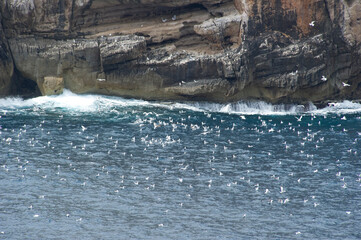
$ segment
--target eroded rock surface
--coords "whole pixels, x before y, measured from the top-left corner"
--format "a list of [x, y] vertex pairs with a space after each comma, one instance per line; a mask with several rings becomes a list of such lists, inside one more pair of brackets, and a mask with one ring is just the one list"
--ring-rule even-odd
[[39, 86], [42, 94], [45, 95], [57, 95], [62, 93], [64, 88], [64, 83], [63, 78], [56, 77], [50, 76], [46, 76], [48, 77], [44, 77], [44, 79], [42, 85]]
[[[184, 1], [152, 0], [125, 1], [121, 0], [6, 0], [0, 3], [3, 27], [0, 49], [1, 58], [0, 67], [8, 71], [1, 74], [0, 79], [11, 79], [13, 65], [19, 77], [35, 82], [43, 94], [53, 94], [53, 90], [43, 91], [44, 81], [50, 77], [63, 80], [64, 87], [78, 93], [97, 93], [148, 99], [171, 100], [202, 100], [222, 102], [246, 99], [260, 99], [272, 102], [322, 102], [331, 100], [360, 98], [361, 64], [361, 1], [321, 0], [233, 0], [190, 0]], [[7, 85], [3, 83], [1, 89], [7, 89]], [[349, 83], [351, 87], [345, 87], [343, 83]]]

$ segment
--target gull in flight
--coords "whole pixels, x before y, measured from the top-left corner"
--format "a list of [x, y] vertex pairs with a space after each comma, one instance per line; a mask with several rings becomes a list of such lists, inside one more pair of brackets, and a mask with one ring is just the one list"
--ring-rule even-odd
[[347, 87], [351, 86], [351, 85], [344, 82], [343, 83], [342, 81], [343, 87]]
[[294, 117], [298, 120], [296, 121], [301, 121], [303, 116], [298, 117], [300, 118]]
[[322, 76], [321, 80], [323, 81], [327, 81], [327, 78], [324, 76]]
[[314, 27], [315, 25], [315, 21], [313, 21], [309, 23], [309, 26]]

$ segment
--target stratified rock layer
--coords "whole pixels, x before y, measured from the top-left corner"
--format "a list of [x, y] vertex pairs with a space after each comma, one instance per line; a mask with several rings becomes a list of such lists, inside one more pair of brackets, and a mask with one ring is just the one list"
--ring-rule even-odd
[[[160, 100], [202, 100], [222, 102], [246, 99], [260, 99], [272, 102], [323, 102], [332, 100], [361, 98], [360, 84], [361, 80], [361, 1], [321, 0], [233, 0], [189, 0], [185, 1], [153, 0], [126, 1], [116, 0], [27, 0], [23, 1], [7, 0], [0, 3], [2, 18], [0, 56], [1, 82], [0, 94], [8, 94], [15, 68], [17, 79], [30, 80], [36, 83], [43, 94], [59, 93], [59, 85], [54, 81], [50, 85], [49, 79], [61, 79], [64, 87], [78, 93], [95, 93]], [[51, 88], [44, 92], [44, 86]]]

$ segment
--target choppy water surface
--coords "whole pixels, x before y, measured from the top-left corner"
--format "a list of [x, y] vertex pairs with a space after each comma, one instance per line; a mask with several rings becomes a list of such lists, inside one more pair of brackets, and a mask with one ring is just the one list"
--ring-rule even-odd
[[42, 97], [28, 100], [0, 99], [0, 239], [361, 239], [361, 105], [349, 102], [339, 103], [321, 110], [313, 108], [274, 106], [263, 103], [241, 103], [225, 105], [210, 104], [160, 103], [91, 95], [81, 96], [67, 92], [58, 97]]

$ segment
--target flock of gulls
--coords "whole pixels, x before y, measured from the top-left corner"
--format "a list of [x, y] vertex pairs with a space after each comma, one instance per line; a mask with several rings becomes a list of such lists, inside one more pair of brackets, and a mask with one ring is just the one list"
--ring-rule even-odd
[[[360, 133], [352, 140], [346, 127], [342, 127], [342, 121], [347, 121], [346, 116], [338, 117], [341, 122], [327, 129], [348, 142], [349, 146], [335, 158], [328, 156], [330, 144], [337, 144], [328, 140], [328, 136], [318, 129], [329, 116], [306, 115], [294, 116], [294, 120], [287, 118], [280, 120], [265, 116], [250, 116], [240, 115], [238, 119], [232, 118], [232, 124], [221, 115], [204, 111], [204, 116], [187, 115], [187, 111], [179, 110], [179, 116], [164, 117], [158, 113], [132, 110], [121, 114], [136, 116], [136, 120], [117, 130], [120, 135], [114, 135], [99, 131], [93, 131], [94, 126], [89, 126], [81, 122], [78, 129], [69, 127], [61, 114], [55, 122], [42, 120], [37, 123], [25, 124], [20, 127], [0, 128], [0, 143], [3, 150], [2, 155], [7, 151], [8, 160], [1, 160], [0, 176], [4, 179], [10, 176], [24, 180], [34, 177], [39, 184], [47, 184], [57, 182], [65, 183], [75, 189], [90, 189], [107, 182], [107, 194], [124, 198], [123, 191], [130, 191], [136, 195], [144, 195], [143, 191], [159, 192], [158, 201], [164, 201], [162, 212], [166, 214], [173, 214], [183, 208], [191, 208], [195, 203], [193, 199], [202, 199], [202, 196], [217, 196], [242, 193], [243, 197], [255, 198], [260, 205], [293, 205], [303, 209], [310, 214], [320, 208], [328, 208], [327, 200], [323, 199], [322, 192], [310, 191], [314, 182], [322, 181], [320, 176], [327, 177], [331, 183], [330, 188], [337, 186], [344, 192], [352, 185], [353, 189], [356, 181], [361, 188], [361, 173], [354, 177], [343, 173], [345, 160], [358, 157]], [[37, 199], [28, 199], [26, 204], [34, 219], [42, 218], [41, 203], [48, 200], [47, 194], [38, 192]], [[49, 156], [62, 155], [61, 159], [48, 159], [48, 165], [41, 163], [42, 154]], [[253, 214], [249, 209], [239, 213], [242, 220]], [[87, 216], [76, 215], [73, 220], [81, 223]], [[169, 198], [167, 192], [172, 192], [174, 199], [167, 205], [164, 200]], [[63, 217], [72, 218], [74, 213], [65, 210]], [[76, 137], [63, 139], [64, 128], [69, 132], [65, 134]], [[156, 227], [167, 227], [167, 222], [159, 222]], [[352, 215], [354, 211], [346, 210], [345, 215]], [[326, 82], [328, 78], [322, 74], [321, 81]], [[342, 87], [351, 87], [348, 83], [342, 82]], [[260, 171], [260, 166], [267, 167], [267, 171]], [[314, 28], [315, 20], [308, 24]], [[161, 18], [162, 22], [168, 22], [167, 18]], [[295, 235], [301, 235], [302, 231], [296, 231]], [[295, 189], [303, 193], [295, 194]], [[99, 78], [100, 83], [106, 79]], [[326, 161], [318, 159], [327, 157]], [[175, 15], [170, 19], [177, 20]], [[81, 162], [76, 159], [86, 159]]]
[[[258, 116], [255, 124], [245, 124], [252, 116], [241, 115], [237, 120], [232, 119], [232, 124], [215, 113], [204, 112], [206, 118], [192, 115], [182, 110], [178, 112], [181, 117], [164, 117], [160, 114], [132, 110], [129, 114], [136, 116], [136, 120], [118, 131], [125, 132], [130, 129], [134, 131], [118, 137], [102, 132], [94, 132], [91, 127], [81, 122], [78, 129], [71, 129], [71, 136], [77, 136], [64, 142], [62, 131], [67, 128], [62, 115], [52, 124], [57, 128], [46, 126], [46, 121], [42, 120], [37, 124], [25, 124], [19, 128], [0, 128], [0, 141], [3, 151], [7, 151], [8, 159], [0, 161], [0, 175], [4, 180], [9, 176], [16, 177], [24, 181], [28, 178], [38, 178], [39, 185], [57, 182], [65, 183], [76, 189], [89, 189], [104, 181], [111, 179], [108, 188], [108, 195], [121, 197], [124, 191], [131, 191], [136, 195], [143, 195], [142, 191], [166, 191], [161, 193], [157, 201], [166, 201], [168, 191], [176, 192], [176, 196], [162, 211], [166, 214], [177, 213], [177, 209], [190, 208], [195, 204], [194, 200], [205, 196], [223, 194], [237, 194], [241, 192], [246, 197], [258, 199], [259, 204], [272, 206], [295, 205], [312, 215], [319, 208], [328, 208], [327, 203], [320, 192], [310, 192], [313, 182], [321, 181], [319, 177], [327, 175], [335, 191], [339, 191], [336, 186], [346, 192], [356, 181], [361, 188], [361, 174], [356, 176], [344, 175], [343, 168], [345, 159], [355, 158], [359, 156], [359, 140], [361, 132], [352, 140], [347, 139], [349, 146], [335, 159], [328, 155], [330, 143], [321, 131], [317, 130], [323, 123], [322, 116], [306, 115], [294, 116], [295, 120], [277, 120], [264, 116]], [[37, 199], [29, 199], [27, 209], [31, 212], [34, 219], [42, 219], [41, 203], [48, 200], [46, 193], [37, 193]], [[39, 163], [39, 156], [45, 153], [63, 155], [64, 162], [58, 163], [55, 172], [50, 169], [52, 163], [45, 167]], [[347, 138], [349, 130], [340, 123], [327, 129], [334, 133], [339, 132], [340, 137]], [[62, 216], [81, 223], [87, 217], [65, 211]], [[89, 160], [97, 167], [83, 171], [84, 166], [77, 162], [78, 157]], [[253, 214], [249, 209], [239, 213], [240, 218], [246, 219]], [[158, 171], [152, 172], [144, 168], [143, 161], [150, 166], [158, 166]], [[262, 164], [273, 170], [271, 174], [258, 170]], [[21, 151], [38, 152], [31, 158], [24, 156]], [[295, 193], [295, 189], [303, 189], [302, 199]], [[331, 163], [326, 164], [318, 159], [326, 156]], [[303, 172], [298, 172], [292, 166], [294, 161]], [[160, 222], [157, 227], [167, 227], [167, 222]], [[345, 210], [345, 215], [353, 215], [353, 210]], [[328, 78], [323, 74], [320, 81], [327, 82]], [[342, 81], [342, 87], [351, 87], [348, 83]], [[105, 78], [98, 78], [98, 82], [105, 82]], [[298, 157], [296, 162], [292, 157], [295, 153]], [[347, 122], [346, 115], [339, 119]], [[188, 136], [193, 136], [192, 141], [187, 141]], [[308, 25], [315, 27], [315, 20]], [[168, 22], [167, 18], [162, 18], [162, 22]], [[282, 136], [276, 140], [271, 136]], [[297, 231], [295, 235], [301, 235], [302, 231]], [[123, 165], [119, 166], [116, 161], [121, 161]], [[53, 130], [61, 134], [54, 135]], [[170, 19], [177, 20], [175, 15]], [[307, 123], [303, 122], [308, 117]]]
[[[157, 192], [156, 202], [163, 202], [161, 211], [165, 214], [172, 214], [183, 208], [191, 209], [202, 198], [206, 204], [222, 204], [226, 197], [235, 194], [241, 199], [247, 197], [254, 200], [264, 209], [266, 205], [278, 207], [292, 205], [312, 215], [320, 208], [327, 209], [328, 200], [314, 187], [327, 177], [329, 184], [328, 195], [335, 191], [347, 191], [351, 186], [359, 191], [361, 186], [361, 172], [354, 176], [343, 172], [347, 160], [360, 158], [359, 151], [361, 132], [354, 136], [341, 122], [347, 122], [347, 116], [333, 116], [340, 121], [327, 129], [319, 130], [329, 116], [305, 115], [287, 117], [280, 119], [264, 116], [232, 116], [207, 112], [194, 114], [181, 110], [175, 116], [143, 111], [132, 110], [121, 113], [125, 119], [127, 115], [133, 115], [136, 119], [113, 129], [93, 131], [95, 127], [79, 120], [76, 126], [73, 122], [71, 127], [61, 114], [57, 120], [42, 120], [11, 128], [1, 127], [0, 132], [1, 155], [9, 158], [0, 160], [0, 179], [18, 178], [24, 183], [30, 178], [42, 185], [60, 183], [59, 187], [71, 186], [74, 192], [91, 191], [105, 183], [108, 195], [126, 199], [122, 191], [131, 191], [133, 195], [144, 196], [144, 191]], [[46, 193], [36, 192], [36, 199], [29, 198], [23, 203], [34, 219], [39, 219], [45, 213], [41, 207], [44, 201], [49, 201]], [[347, 142], [341, 153], [333, 153], [332, 147], [340, 141]], [[238, 214], [243, 220], [254, 214], [249, 210], [244, 210]], [[64, 212], [60, 213], [63, 217], [72, 218], [74, 214], [59, 206]], [[81, 222], [88, 217], [79, 215], [74, 217], [74, 221]], [[218, 196], [220, 202], [214, 203], [209, 196]], [[159, 222], [156, 226], [162, 228], [167, 226], [167, 222]], [[354, 211], [344, 210], [345, 215], [352, 215]], [[321, 81], [328, 82], [328, 78], [322, 74]], [[342, 87], [351, 87], [348, 83], [342, 82]], [[313, 21], [308, 24], [313, 28], [317, 22]], [[327, 131], [331, 132], [340, 138], [328, 135]], [[168, 22], [167, 18], [160, 18], [163, 23]], [[176, 22], [177, 16], [173, 15], [171, 20]], [[301, 235], [302, 231], [296, 231], [295, 235]], [[97, 80], [103, 83], [104, 77]], [[48, 158], [45, 163], [40, 160]]]
[[[143, 195], [142, 191], [166, 191], [158, 192], [160, 201], [164, 201], [168, 196], [167, 191], [172, 191], [176, 198], [163, 211], [168, 214], [177, 212], [176, 208], [192, 208], [194, 195], [198, 199], [210, 195], [241, 193], [245, 196], [258, 199], [260, 204], [277, 205], [293, 204], [305, 209], [312, 207], [307, 212], [314, 212], [313, 208], [328, 207], [322, 197], [323, 192], [308, 192], [314, 182], [319, 182], [321, 176], [327, 175], [333, 187], [338, 185], [340, 189], [348, 189], [351, 180], [360, 182], [361, 176], [344, 176], [343, 169], [345, 159], [359, 156], [358, 150], [360, 134], [352, 140], [348, 134], [348, 129], [342, 125], [342, 121], [348, 122], [346, 116], [338, 117], [341, 123], [330, 127], [328, 131], [339, 132], [340, 141], [348, 141], [350, 145], [337, 160], [328, 155], [330, 144], [337, 144], [328, 140], [324, 133], [318, 130], [328, 116], [313, 115], [287, 118], [280, 120], [265, 116], [243, 116], [234, 117], [206, 112], [195, 116], [181, 109], [178, 116], [165, 117], [161, 114], [133, 110], [125, 113], [137, 117], [134, 121], [112, 130], [113, 132], [94, 131], [95, 127], [79, 121], [79, 126], [70, 128], [62, 115], [57, 120], [47, 121], [41, 120], [37, 123], [25, 124], [19, 127], [1, 129], [0, 134], [2, 149], [14, 149], [9, 152], [9, 160], [1, 162], [1, 175], [4, 180], [10, 175], [21, 179], [36, 178], [39, 184], [47, 184], [53, 182], [63, 182], [75, 189], [90, 189], [107, 182], [109, 195], [124, 196], [122, 191], [131, 190], [133, 194]], [[41, 201], [47, 201], [47, 193], [38, 193], [38, 200], [29, 199], [28, 211], [34, 212], [33, 218], [41, 218]], [[48, 159], [48, 166], [41, 163], [42, 154], [57, 156], [62, 155], [61, 159]], [[243, 219], [253, 214], [247, 210], [240, 213]], [[303, 189], [302, 199], [294, 193], [295, 189]], [[83, 221], [87, 216], [77, 216], [74, 220]], [[74, 213], [64, 212], [64, 217], [71, 218]], [[73, 138], [62, 138], [64, 129], [67, 129], [66, 135]], [[265, 171], [259, 169], [262, 165], [270, 169]], [[167, 223], [161, 222], [157, 227], [165, 227]], [[346, 210], [347, 215], [353, 214], [351, 210]], [[297, 160], [291, 159], [297, 152]], [[320, 161], [324, 156], [328, 159]]]

